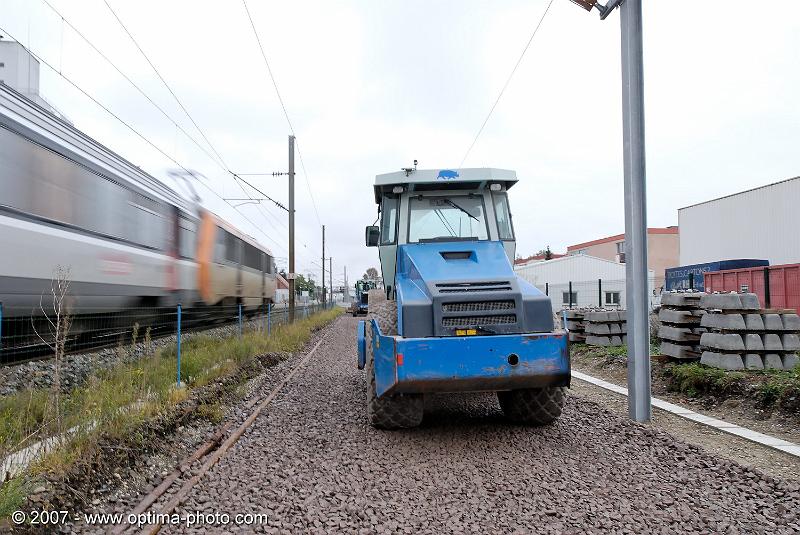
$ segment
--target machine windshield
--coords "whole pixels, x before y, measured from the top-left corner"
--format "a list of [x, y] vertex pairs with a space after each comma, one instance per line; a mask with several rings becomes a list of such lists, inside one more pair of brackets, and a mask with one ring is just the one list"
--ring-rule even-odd
[[457, 196], [447, 197], [443, 196], [427, 197], [420, 197], [410, 198], [409, 231], [408, 243], [431, 241], [473, 240], [488, 240], [488, 233], [482, 196]]

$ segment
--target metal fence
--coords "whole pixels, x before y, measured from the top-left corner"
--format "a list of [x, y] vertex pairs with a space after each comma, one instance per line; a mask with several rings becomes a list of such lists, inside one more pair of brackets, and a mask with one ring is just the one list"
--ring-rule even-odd
[[[626, 279], [603, 279], [599, 278], [591, 280], [559, 282], [554, 283], [537, 281], [534, 285], [541, 291], [551, 298], [552, 307], [554, 312], [564, 309], [597, 307], [604, 308], [626, 308]], [[651, 277], [649, 281], [650, 308], [656, 307], [660, 302], [660, 297], [654, 287], [654, 281]]]
[[[77, 353], [95, 351], [103, 348], [134, 345], [138, 343], [149, 344], [157, 339], [180, 336], [187, 333], [219, 329], [226, 335], [240, 335], [248, 331], [261, 331], [269, 335], [273, 327], [290, 322], [288, 306], [267, 304], [256, 306], [231, 305], [206, 307], [134, 307], [118, 310], [95, 307], [81, 307], [79, 314], [72, 313], [67, 306], [60, 312], [52, 306], [43, 306], [33, 310], [4, 306], [0, 302], [0, 364], [4, 364], [52, 356], [61, 344], [65, 353]], [[322, 304], [307, 304], [295, 307], [295, 319], [302, 319], [323, 309]], [[330, 303], [325, 308], [333, 308]]]

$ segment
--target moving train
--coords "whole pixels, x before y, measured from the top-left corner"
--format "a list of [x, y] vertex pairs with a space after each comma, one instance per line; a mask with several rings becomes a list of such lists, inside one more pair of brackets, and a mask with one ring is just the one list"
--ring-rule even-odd
[[59, 270], [67, 272], [69, 281], [68, 302], [70, 314], [109, 313], [137, 307], [172, 307], [181, 302], [184, 308], [203, 308], [239, 304], [251, 310], [274, 299], [276, 287], [276, 267], [271, 251], [209, 211], [188, 200], [131, 163], [0, 82], [0, 297], [5, 317], [42, 315], [42, 304], [52, 312], [52, 283]]

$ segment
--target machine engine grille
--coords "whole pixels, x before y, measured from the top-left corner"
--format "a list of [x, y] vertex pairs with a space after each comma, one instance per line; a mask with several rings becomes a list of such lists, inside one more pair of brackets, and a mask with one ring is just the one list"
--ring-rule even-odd
[[512, 300], [505, 300], [501, 301], [466, 302], [450, 303], [444, 303], [441, 309], [445, 312], [481, 312], [486, 311], [513, 310], [515, 307], [515, 302]]
[[443, 327], [460, 327], [483, 326], [498, 325], [513, 324], [517, 322], [516, 315], [514, 314], [507, 314], [509, 315], [486, 316], [462, 317], [446, 317], [442, 319], [442, 323]]
[[512, 289], [510, 283], [507, 281], [494, 281], [490, 282], [474, 282], [452, 283], [437, 283], [436, 286], [441, 293], [483, 292], [488, 291], [509, 291]]

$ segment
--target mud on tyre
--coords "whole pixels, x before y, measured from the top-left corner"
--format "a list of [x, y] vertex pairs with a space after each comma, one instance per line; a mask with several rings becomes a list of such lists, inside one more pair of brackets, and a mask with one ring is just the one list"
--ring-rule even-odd
[[[385, 429], [394, 429], [414, 427], [419, 425], [423, 416], [423, 394], [399, 394], [377, 398], [374, 368], [374, 357], [372, 343], [372, 332], [368, 322], [366, 333], [367, 356], [366, 360], [367, 380], [367, 413], [370, 424], [375, 427]], [[369, 310], [367, 321], [375, 318], [382, 333], [389, 335], [397, 335], [397, 305], [396, 301], [373, 302], [370, 294]]]

